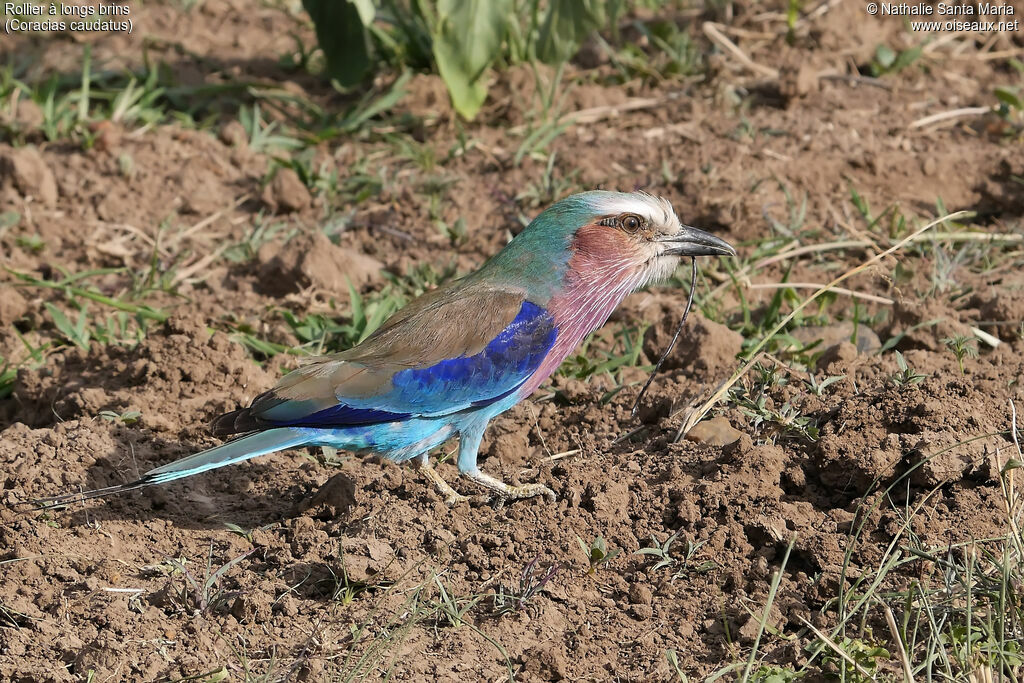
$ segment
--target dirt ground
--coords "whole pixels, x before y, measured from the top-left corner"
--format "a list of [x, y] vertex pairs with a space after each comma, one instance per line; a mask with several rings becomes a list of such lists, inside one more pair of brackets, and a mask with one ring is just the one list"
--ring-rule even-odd
[[[63, 289], [18, 285], [13, 270], [50, 282], [95, 269], [88, 283], [113, 296], [155, 271], [145, 304], [172, 313], [165, 322], [151, 321], [138, 344], [59, 345], [19, 370], [12, 394], [0, 401], [0, 681], [224, 680], [439, 680], [677, 680], [670, 650], [687, 676], [700, 679], [747, 657], [776, 571], [794, 538], [759, 646], [765, 664], [794, 667], [806, 659], [807, 621], [824, 630], [836, 622], [834, 598], [859, 574], [873, 570], [904, 523], [921, 547], [940, 547], [1000, 533], [1006, 519], [999, 472], [1011, 450], [1009, 400], [1022, 404], [1024, 289], [1021, 244], [918, 242], [843, 284], [874, 299], [837, 297], [792, 335], [805, 343], [818, 340], [817, 377], [844, 376], [817, 396], [791, 371], [788, 384], [771, 387], [767, 406], [790, 406], [817, 428], [815, 439], [757, 420], [735, 403], [722, 403], [689, 439], [676, 439], [685, 406], [706, 396], [738, 367], [743, 311], [765, 318], [776, 290], [750, 285], [828, 281], [892, 243], [897, 214], [922, 222], [945, 211], [969, 210], [976, 216], [937, 229], [1022, 235], [1024, 157], [1018, 124], [990, 113], [915, 124], [931, 114], [995, 104], [994, 87], [1023, 83], [1007, 60], [1022, 53], [1021, 35], [935, 34], [915, 65], [875, 78], [868, 72], [878, 43], [905, 49], [925, 41], [896, 18], [871, 18], [858, 1], [807, 6], [789, 45], [784, 15], [775, 4], [728, 3], [732, 16], [686, 9], [673, 16], [706, 55], [704, 79], [613, 81], [607, 59], [570, 65], [561, 112], [587, 114], [549, 143], [562, 193], [585, 188], [643, 189], [670, 198], [682, 219], [737, 244], [743, 263], [753, 263], [773, 244], [867, 240], [851, 247], [780, 260], [732, 281], [726, 264], [703, 261], [697, 313], [634, 421], [629, 408], [686, 302], [684, 290], [665, 286], [632, 295], [608, 325], [651, 323], [638, 366], [584, 378], [563, 375], [492, 424], [482, 450], [482, 468], [512, 481], [543, 481], [559, 496], [498, 506], [483, 495], [450, 509], [415, 470], [341, 454], [287, 451], [169, 485], [66, 508], [27, 513], [16, 508], [25, 499], [122, 483], [151, 468], [218, 442], [207, 431], [208, 420], [269, 388], [298, 357], [254, 353], [232, 329], [291, 347], [301, 342], [280, 312], [350, 315], [346, 276], [368, 298], [420, 263], [467, 272], [493, 254], [548, 198], [523, 192], [542, 185], [546, 160], [514, 157], [535, 106], [532, 75], [521, 67], [498, 73], [478, 121], [456, 121], [437, 76], [415, 75], [379, 130], [337, 137], [314, 147], [317, 162], [344, 182], [383, 178], [375, 195], [341, 204], [282, 177], [266, 183], [274, 155], [240, 141], [231, 100], [207, 102], [208, 129], [178, 124], [100, 128], [94, 145], [46, 141], [33, 108], [4, 109], [6, 142], [0, 145], [0, 207], [21, 217], [0, 236], [0, 355], [21, 360], [28, 341], [54, 327], [46, 303], [67, 309]], [[4, 38], [0, 58], [31, 64], [24, 78], [80, 71], [83, 44], [91, 43], [93, 64], [119, 71], [160, 60], [180, 84], [267, 83], [330, 108], [348, 104], [317, 79], [283, 67], [276, 57], [315, 40], [300, 14], [255, 3], [210, 0], [187, 10], [182, 3], [137, 3], [133, 34]], [[942, 340], [974, 327], [1001, 339], [959, 365]], [[254, 227], [278, 221], [286, 227], [242, 257], [227, 259], [226, 245], [250, 244]], [[524, 606], [504, 609], [500, 598], [553, 570], [549, 580]], [[718, 46], [701, 27], [720, 20], [754, 68]], [[601, 536], [617, 554], [593, 572], [580, 544]], [[413, 139], [436, 159], [420, 165], [395, 152], [394, 135]], [[678, 534], [669, 568], [636, 551]], [[924, 379], [900, 385], [896, 354], [874, 352], [892, 338], [910, 368]], [[926, 571], [910, 561], [886, 578], [896, 588]], [[870, 226], [853, 207], [851, 189], [864, 199], [883, 220]], [[465, 238], [455, 245], [434, 225], [465, 220]], [[439, 203], [423, 187], [427, 167], [444, 178]], [[346, 218], [330, 240], [320, 228], [338, 216]], [[867, 326], [850, 344], [852, 319]], [[454, 465], [440, 464], [439, 473], [454, 482]], [[587, 353], [612, 347], [606, 334]]]

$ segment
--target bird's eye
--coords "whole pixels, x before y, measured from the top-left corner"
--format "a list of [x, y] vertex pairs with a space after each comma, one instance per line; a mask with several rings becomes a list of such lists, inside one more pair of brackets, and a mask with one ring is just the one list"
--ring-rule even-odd
[[642, 220], [637, 216], [633, 214], [625, 214], [620, 219], [620, 224], [624, 230], [630, 233], [634, 233], [639, 230], [642, 224]]

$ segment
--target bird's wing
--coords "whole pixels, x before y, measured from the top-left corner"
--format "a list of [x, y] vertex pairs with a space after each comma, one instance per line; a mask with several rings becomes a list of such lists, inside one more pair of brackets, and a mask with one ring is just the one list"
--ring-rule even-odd
[[435, 290], [407, 305], [360, 345], [344, 352], [320, 358], [284, 377], [275, 388], [256, 398], [250, 407], [221, 416], [214, 421], [214, 432], [223, 435], [283, 426], [332, 426], [365, 425], [424, 416], [439, 416], [489, 404], [511, 394], [535, 372], [558, 336], [552, 316], [542, 307], [526, 300], [522, 292], [472, 285]]

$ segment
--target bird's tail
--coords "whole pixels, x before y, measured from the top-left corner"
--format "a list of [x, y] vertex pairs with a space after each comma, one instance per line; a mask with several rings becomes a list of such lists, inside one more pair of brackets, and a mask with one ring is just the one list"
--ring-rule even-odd
[[243, 437], [181, 459], [146, 472], [140, 479], [125, 484], [87, 491], [44, 498], [32, 502], [38, 508], [66, 504], [133, 490], [152, 485], [162, 484], [288, 448], [304, 445], [310, 440], [306, 430], [287, 428], [276, 428]]

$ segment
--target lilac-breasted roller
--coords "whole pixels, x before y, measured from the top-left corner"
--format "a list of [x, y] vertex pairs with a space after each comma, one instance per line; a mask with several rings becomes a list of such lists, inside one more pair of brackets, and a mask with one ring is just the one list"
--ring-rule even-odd
[[128, 484], [54, 498], [51, 502], [93, 497], [165, 483], [284, 449], [311, 445], [380, 453], [393, 461], [414, 461], [453, 504], [463, 498], [433, 470], [428, 452], [454, 435], [460, 437], [457, 465], [460, 473], [507, 499], [543, 495], [554, 500], [554, 491], [540, 483], [512, 486], [478, 469], [477, 450], [489, 421], [533, 393], [589, 334], [604, 323], [628, 293], [672, 274], [683, 256], [736, 254], [730, 245], [709, 233], [681, 224], [669, 202], [644, 193], [593, 191], [572, 195], [547, 209], [479, 270], [421, 296], [397, 312], [362, 343], [346, 351], [317, 358], [282, 378], [276, 387], [256, 397], [249, 406], [224, 414], [212, 421], [215, 436], [241, 435], [226, 443], [157, 468]]

